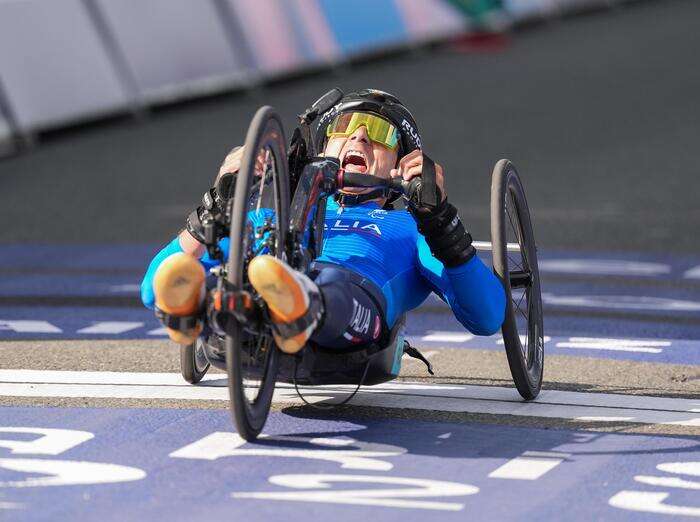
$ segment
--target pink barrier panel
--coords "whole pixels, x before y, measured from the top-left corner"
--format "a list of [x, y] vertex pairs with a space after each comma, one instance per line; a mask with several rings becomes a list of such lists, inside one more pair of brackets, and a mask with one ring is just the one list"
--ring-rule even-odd
[[228, 0], [239, 21], [247, 42], [253, 52], [256, 68], [263, 73], [280, 72], [295, 69], [304, 64], [305, 59], [299, 35], [295, 32], [289, 19], [287, 9], [284, 5], [285, 0]]
[[465, 22], [461, 14], [444, 0], [367, 0], [348, 3], [334, 0], [227, 0], [238, 18], [247, 42], [255, 56], [256, 66], [263, 74], [287, 71], [310, 65], [341, 60], [347, 55], [351, 55], [385, 45], [394, 45], [427, 40], [456, 34], [464, 30]]
[[433, 39], [462, 33], [466, 26], [464, 18], [454, 7], [443, 0], [394, 0], [403, 18], [404, 23], [412, 38], [417, 41]]
[[323, 14], [317, 0], [289, 0], [287, 3], [291, 8], [300, 29], [305, 38], [310, 51], [312, 60], [323, 62], [330, 62], [339, 59], [341, 52], [334, 35]]

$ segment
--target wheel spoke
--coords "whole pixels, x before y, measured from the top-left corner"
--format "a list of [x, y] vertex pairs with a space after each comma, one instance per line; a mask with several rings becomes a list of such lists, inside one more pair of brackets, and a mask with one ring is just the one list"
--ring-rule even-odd
[[514, 221], [513, 223], [513, 218], [507, 205], [506, 205], [505, 209], [510, 222], [511, 228], [519, 244], [521, 244], [521, 237], [519, 232], [519, 228], [515, 226]]
[[[507, 205], [506, 205], [505, 209], [512, 229], [516, 239], [522, 250], [522, 243], [520, 239], [520, 236], [516, 230], [513, 220]], [[506, 255], [509, 260], [518, 268], [522, 271], [526, 271], [522, 265], [522, 261], [521, 263], [516, 262], [508, 253], [507, 247], [506, 250]], [[506, 243], [508, 243], [507, 236], [508, 236], [506, 233]]]
[[510, 255], [506, 254], [507, 258], [512, 264], [516, 268], [520, 269], [520, 271], [525, 271], [522, 265], [512, 258]]
[[523, 318], [527, 321], [529, 320], [528, 318], [522, 310], [516, 305], [516, 310], [521, 314]]
[[527, 292], [525, 290], [522, 295], [518, 301], [517, 306], [519, 308], [522, 301], [524, 299]]

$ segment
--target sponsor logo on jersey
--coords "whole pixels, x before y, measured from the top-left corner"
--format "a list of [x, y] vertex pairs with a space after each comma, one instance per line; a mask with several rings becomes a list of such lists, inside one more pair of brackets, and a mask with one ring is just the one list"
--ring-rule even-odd
[[343, 232], [352, 232], [369, 234], [380, 238], [382, 234], [380, 227], [375, 223], [359, 220], [337, 219], [326, 220], [324, 224], [324, 231]]

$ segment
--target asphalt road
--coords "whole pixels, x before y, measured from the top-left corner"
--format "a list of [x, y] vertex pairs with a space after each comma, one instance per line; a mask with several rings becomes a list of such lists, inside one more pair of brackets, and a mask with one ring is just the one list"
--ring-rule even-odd
[[[640, 520], [700, 516], [697, 494], [700, 459], [700, 255], [697, 167], [693, 163], [700, 121], [700, 72], [696, 64], [700, 4], [691, 0], [636, 3], [525, 29], [503, 38], [460, 42], [342, 68], [256, 90], [158, 110], [143, 122], [115, 121], [47, 136], [38, 148], [0, 163], [0, 384], [0, 516], [3, 520], [251, 518], [418, 519], [521, 519]], [[501, 156], [515, 161], [524, 179], [538, 240], [545, 313], [545, 383], [538, 401], [523, 403], [514, 391], [500, 338], [469, 336], [440, 302], [431, 299], [409, 316], [407, 335], [435, 365], [436, 376], [428, 377], [423, 364], [405, 357], [399, 381], [363, 389], [350, 406], [324, 413], [303, 405], [290, 387], [278, 386], [263, 440], [247, 445], [232, 431], [224, 375], [211, 371], [203, 385], [189, 386], [179, 376], [178, 348], [166, 340], [158, 322], [137, 300], [138, 284], [149, 257], [182, 226], [185, 216], [209, 184], [225, 151], [241, 141], [252, 113], [265, 102], [278, 108], [291, 129], [294, 115], [327, 88], [372, 86], [397, 93], [415, 112], [429, 153], [446, 167], [449, 193], [477, 239], [488, 240], [490, 169]], [[303, 390], [311, 402], [337, 401], [350, 391], [345, 387]]]
[[281, 111], [290, 133], [294, 116], [330, 87], [354, 88], [371, 86], [395, 93], [414, 111], [428, 152], [446, 168], [449, 193], [476, 237], [488, 237], [490, 172], [497, 159], [508, 156], [519, 167], [525, 183], [540, 247], [609, 250], [699, 252], [697, 227], [700, 217], [696, 198], [700, 188], [695, 160], [700, 119], [700, 69], [694, 66], [700, 38], [695, 22], [700, 18], [700, 6], [695, 0], [668, 0], [664, 2], [635, 2], [604, 12], [562, 20], [524, 30], [490, 44], [449, 45], [339, 69], [246, 93], [239, 93], [160, 111], [144, 122], [123, 121], [61, 134], [28, 153], [0, 162], [0, 217], [5, 225], [0, 230], [0, 242], [102, 242], [163, 241], [182, 226], [185, 216], [207, 188], [228, 148], [242, 142], [249, 121], [258, 106], [269, 103]]

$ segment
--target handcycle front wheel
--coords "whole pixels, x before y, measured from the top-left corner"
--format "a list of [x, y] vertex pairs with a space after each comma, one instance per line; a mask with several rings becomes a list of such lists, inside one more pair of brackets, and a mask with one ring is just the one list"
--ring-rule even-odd
[[180, 346], [180, 356], [181, 374], [186, 381], [192, 384], [199, 383], [211, 366], [204, 352], [203, 341], [199, 336], [192, 344]]
[[502, 333], [510, 370], [516, 387], [523, 398], [529, 400], [536, 398], [542, 386], [544, 359], [544, 337], [541, 293], [535, 239], [525, 194], [519, 175], [510, 161], [503, 159], [495, 165], [492, 176], [491, 197], [491, 227], [493, 262], [494, 271], [502, 282], [506, 295], [506, 310]]
[[[286, 143], [280, 118], [270, 106], [264, 106], [257, 111], [249, 127], [244, 145], [245, 149], [237, 176], [231, 214], [229, 258], [226, 269], [226, 281], [234, 290], [249, 292], [255, 302], [257, 296], [247, 276], [248, 264], [258, 254], [268, 254], [280, 258], [284, 257], [289, 218], [289, 187]], [[259, 435], [267, 419], [274, 390], [278, 364], [279, 352], [272, 337], [270, 326], [263, 321], [256, 325], [243, 323], [232, 317], [226, 335], [226, 361], [231, 409], [234, 422], [240, 436], [247, 440], [253, 440]]]

